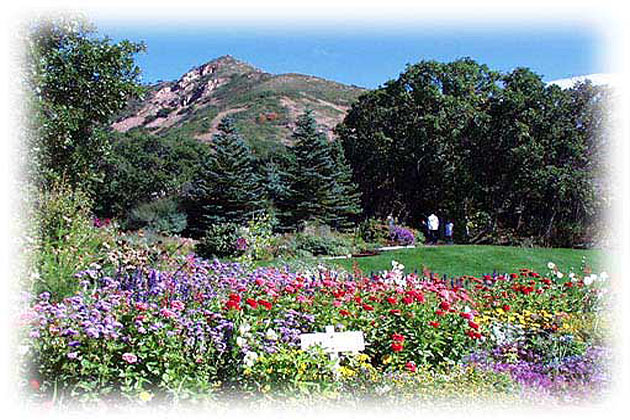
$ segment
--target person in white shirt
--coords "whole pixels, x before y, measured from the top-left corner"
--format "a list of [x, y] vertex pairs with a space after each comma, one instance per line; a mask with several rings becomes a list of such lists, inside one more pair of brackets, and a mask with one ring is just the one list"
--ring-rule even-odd
[[437, 216], [436, 215], [432, 213], [428, 218], [429, 239], [429, 243], [434, 245], [437, 244], [439, 224], [439, 220]]

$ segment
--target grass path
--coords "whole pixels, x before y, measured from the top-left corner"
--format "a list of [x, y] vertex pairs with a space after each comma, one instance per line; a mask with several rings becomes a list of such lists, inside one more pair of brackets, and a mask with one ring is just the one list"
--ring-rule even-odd
[[[502, 273], [516, 271], [520, 268], [527, 268], [544, 274], [548, 273], [547, 263], [553, 261], [563, 273], [571, 270], [580, 271], [584, 262], [596, 272], [606, 271], [614, 274], [616, 267], [615, 254], [607, 251], [591, 249], [533, 248], [481, 245], [453, 245], [451, 246], [423, 246], [413, 249], [406, 249], [384, 252], [377, 256], [347, 259], [343, 260], [324, 260], [325, 265], [342, 267], [350, 271], [355, 261], [364, 273], [374, 272], [391, 269], [391, 261], [395, 260], [403, 264], [408, 272], [416, 270], [421, 271], [424, 265], [433, 272], [448, 276], [479, 275], [496, 271]], [[260, 265], [269, 265], [264, 263]]]

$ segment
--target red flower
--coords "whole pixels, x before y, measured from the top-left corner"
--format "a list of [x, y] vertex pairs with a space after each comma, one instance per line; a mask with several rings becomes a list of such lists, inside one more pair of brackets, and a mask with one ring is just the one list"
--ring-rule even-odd
[[481, 338], [481, 334], [476, 331], [472, 330], [468, 330], [467, 332], [466, 330], [466, 335], [467, 335], [472, 339], [477, 339]]
[[256, 309], [258, 305], [258, 303], [255, 299], [249, 298], [247, 300], [246, 298], [246, 303], [251, 307], [254, 309]]
[[397, 304], [397, 302], [396, 298], [392, 297], [387, 297], [386, 299], [390, 304], [395, 305]]
[[413, 373], [417, 372], [416, 371], [416, 366], [415, 362], [411, 361], [410, 361], [406, 363], [405, 368], [409, 371]]
[[442, 310], [447, 311], [450, 309], [450, 304], [448, 302], [444, 301], [443, 301], [441, 302], [440, 302], [439, 306]]
[[369, 296], [368, 299], [369, 301], [374, 302], [380, 302], [380, 299], [375, 296]]
[[232, 294], [229, 295], [229, 300], [232, 301], [237, 302], [235, 303], [240, 303], [241, 299], [241, 297], [237, 294], [232, 293]]
[[396, 342], [403, 342], [405, 337], [400, 334], [394, 333], [392, 335], [392, 340]]
[[354, 299], [355, 302], [358, 303], [362, 303], [362, 298], [360, 296], [356, 296]]
[[460, 317], [464, 318], [469, 320], [472, 319], [472, 314], [469, 312], [460, 312]]
[[411, 305], [409, 304], [413, 303], [413, 298], [409, 297], [410, 296], [405, 296], [402, 300], [403, 303], [407, 305]]
[[502, 309], [506, 312], [510, 311], [511, 309], [511, 307], [509, 305], [505, 304], [502, 307]]
[[240, 310], [240, 308], [239, 303], [233, 300], [229, 300], [226, 304], [226, 309], [229, 310], [231, 309]]
[[374, 307], [370, 305], [366, 304], [365, 304], [361, 307], [366, 311], [373, 311], [374, 309]]
[[397, 309], [393, 309], [389, 311], [391, 313], [389, 314], [396, 315], [401, 315], [401, 310]]
[[400, 342], [396, 342], [396, 341], [392, 343], [391, 346], [392, 351], [397, 352], [399, 352], [403, 350], [403, 344]]
[[436, 315], [440, 316], [444, 316], [445, 314], [445, 312], [441, 310], [437, 309], [435, 313], [436, 313]]
[[343, 316], [349, 316], [351, 315], [349, 311], [343, 309], [339, 311], [340, 315]]
[[430, 321], [428, 324], [433, 327], [436, 328], [438, 328], [440, 324], [438, 321]]
[[474, 328], [472, 329], [478, 330], [479, 328], [479, 324], [475, 323], [474, 321], [470, 320], [468, 323], [469, 327]]
[[268, 310], [270, 310], [272, 308], [272, 304], [269, 302], [265, 300], [258, 300], [258, 304], [264, 307]]

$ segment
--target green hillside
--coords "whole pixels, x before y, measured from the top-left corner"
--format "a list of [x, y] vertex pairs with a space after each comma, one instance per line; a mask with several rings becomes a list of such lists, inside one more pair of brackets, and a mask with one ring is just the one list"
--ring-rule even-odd
[[308, 108], [312, 110], [321, 130], [332, 138], [332, 130], [344, 117], [351, 103], [366, 90], [311, 76], [298, 74], [287, 74], [275, 75], [264, 72], [248, 64], [229, 56], [224, 56], [192, 69], [180, 77], [178, 81], [162, 82], [150, 87], [144, 99], [131, 104], [112, 126], [115, 131], [124, 132], [135, 130], [145, 130], [156, 135], [178, 135], [192, 137], [204, 142], [211, 141], [221, 117], [229, 115], [235, 119], [237, 126], [256, 153], [262, 156], [288, 142], [298, 114]]

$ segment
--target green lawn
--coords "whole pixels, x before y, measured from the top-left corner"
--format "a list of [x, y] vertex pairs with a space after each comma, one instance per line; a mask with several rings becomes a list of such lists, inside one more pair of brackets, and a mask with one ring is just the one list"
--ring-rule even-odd
[[423, 266], [434, 272], [447, 276], [478, 275], [486, 273], [491, 273], [495, 270], [500, 273], [513, 272], [521, 268], [528, 268], [544, 274], [548, 272], [547, 263], [552, 260], [562, 271], [567, 272], [572, 269], [579, 271], [582, 266], [582, 258], [595, 272], [606, 271], [610, 273], [615, 272], [615, 256], [612, 252], [593, 249], [529, 248], [481, 245], [453, 245], [435, 247], [423, 246], [413, 249], [406, 249], [384, 252], [378, 256], [338, 260], [323, 260], [328, 265], [340, 266], [348, 270], [352, 269], [353, 262], [356, 261], [363, 272], [367, 274], [391, 268], [391, 261], [395, 260], [403, 264], [408, 272], [416, 270], [421, 271]]

